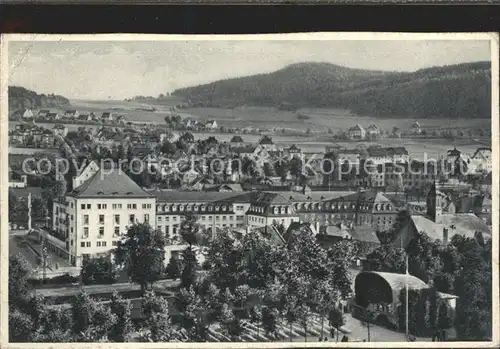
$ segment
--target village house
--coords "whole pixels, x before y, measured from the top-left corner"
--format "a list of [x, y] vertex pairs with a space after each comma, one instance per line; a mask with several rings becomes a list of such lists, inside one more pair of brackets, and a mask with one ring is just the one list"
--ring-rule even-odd
[[33, 119], [34, 117], [33, 111], [30, 109], [26, 109], [22, 111], [22, 118], [27, 119]]
[[93, 119], [91, 115], [87, 114], [83, 114], [79, 115], [77, 119], [80, 121], [89, 122], [89, 121], [93, 121]]
[[49, 116], [50, 112], [50, 110], [44, 109], [43, 110], [39, 110], [37, 114], [38, 118], [39, 117], [45, 118]]
[[101, 121], [106, 122], [113, 122], [114, 118], [114, 117], [113, 113], [109, 112], [103, 112], [101, 116]]
[[479, 147], [470, 159], [471, 161], [469, 165], [474, 172], [484, 172], [488, 173], [492, 171], [492, 149], [489, 147]]
[[55, 135], [60, 135], [58, 136], [64, 137], [66, 136], [68, 132], [68, 128], [63, 124], [55, 124], [52, 130]]
[[115, 118], [115, 122], [119, 124], [123, 124], [122, 125], [127, 123], [127, 120], [125, 116], [123, 115], [119, 115]]
[[48, 113], [47, 118], [50, 120], [60, 120], [62, 118], [60, 114], [56, 112], [54, 113]]
[[244, 146], [244, 142], [241, 136], [237, 135], [236, 135], [232, 137], [230, 141], [230, 146], [233, 147], [240, 147]]
[[381, 131], [379, 127], [377, 125], [373, 124], [372, 124], [368, 126], [366, 130], [366, 137], [373, 140], [374, 139], [378, 139], [380, 136]]
[[197, 128], [198, 126], [198, 121], [194, 119], [190, 118], [189, 118], [182, 119], [186, 129], [191, 130], [193, 130]]
[[216, 120], [207, 120], [209, 121], [205, 122], [204, 127], [207, 129], [216, 130], [218, 127]]
[[358, 124], [348, 129], [348, 137], [352, 140], [361, 140], [365, 139], [366, 135], [366, 131], [363, 127]]
[[75, 119], [78, 118], [79, 114], [80, 113], [76, 110], [66, 110], [64, 114], [64, 117], [67, 118]]
[[411, 133], [417, 135], [418, 135], [422, 133], [421, 127], [418, 121], [416, 121], [412, 124]]
[[277, 149], [277, 147], [270, 136], [265, 135], [263, 136], [262, 136], [258, 143], [258, 147], [269, 151], [276, 151]]

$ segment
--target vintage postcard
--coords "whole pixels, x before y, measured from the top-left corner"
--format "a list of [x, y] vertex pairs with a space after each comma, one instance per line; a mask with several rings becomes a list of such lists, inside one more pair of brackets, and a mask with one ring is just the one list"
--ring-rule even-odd
[[4, 35], [1, 39], [1, 305], [2, 347], [215, 347], [495, 347], [499, 345], [498, 212], [499, 73], [498, 34], [311, 33], [278, 35]]

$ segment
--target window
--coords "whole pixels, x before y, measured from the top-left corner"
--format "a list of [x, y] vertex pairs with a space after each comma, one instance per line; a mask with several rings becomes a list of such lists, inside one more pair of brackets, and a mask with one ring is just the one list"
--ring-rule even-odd
[[[85, 209], [85, 204], [81, 204], [81, 209]], [[82, 247], [83, 247], [83, 246], [82, 245]]]
[[114, 230], [114, 234], [115, 236], [119, 236], [120, 234], [120, 227], [115, 227]]
[[83, 217], [83, 221], [84, 225], [88, 225], [89, 223], [89, 217], [88, 215], [84, 215]]
[[142, 209], [146, 209], [146, 204], [142, 204]]
[[165, 226], [165, 232], [167, 236], [169, 233], [169, 226]]
[[219, 221], [220, 219], [220, 217], [218, 216], [216, 216], [216, 221]]
[[97, 204], [98, 209], [101, 209], [102, 208], [101, 204]]
[[104, 224], [104, 215], [99, 215], [99, 224]]
[[112, 246], [117, 246], [117, 241], [115, 240], [113, 241], [112, 242]]
[[177, 221], [177, 216], [175, 216], [171, 219], [174, 221]]
[[222, 218], [223, 221], [226, 221], [227, 219], [226, 215], [225, 217], [224, 215]]
[[135, 216], [134, 214], [130, 214], [129, 217], [129, 222], [133, 224], [135, 221]]
[[85, 247], [85, 242], [81, 242], [81, 246], [82, 248]]
[[87, 209], [91, 209], [91, 204], [87, 204]]
[[231, 220], [234, 220], [234, 216], [229, 216], [230, 221]]
[[205, 221], [206, 219], [205, 215], [204, 217], [203, 215], [201, 218], [202, 221]]
[[106, 241], [102, 241], [102, 247], [106, 247], [107, 243]]
[[137, 209], [137, 204], [132, 204], [132, 209]]
[[147, 223], [149, 222], [149, 214], [144, 214], [144, 222]]
[[96, 244], [97, 247], [101, 247], [101, 241], [97, 241]]
[[162, 221], [162, 217], [160, 216], [158, 216], [157, 219], [158, 221]]
[[71, 204], [71, 208], [73, 208], [74, 207], [72, 202]]
[[120, 224], [120, 215], [114, 215], [115, 221], [116, 224]]
[[91, 242], [86, 242], [86, 247], [91, 247]]
[[99, 227], [99, 231], [98, 238], [103, 238], [104, 236], [104, 227]]
[[240, 215], [241, 216], [236, 216], [236, 219], [239, 220], [243, 220], [244, 218], [244, 216]]
[[165, 217], [165, 221], [168, 222], [169, 222], [170, 218], [171, 217], [166, 216], [168, 217]]
[[236, 210], [239, 210], [240, 211], [244, 209], [244, 206], [240, 205], [238, 205], [237, 207], [236, 205]]

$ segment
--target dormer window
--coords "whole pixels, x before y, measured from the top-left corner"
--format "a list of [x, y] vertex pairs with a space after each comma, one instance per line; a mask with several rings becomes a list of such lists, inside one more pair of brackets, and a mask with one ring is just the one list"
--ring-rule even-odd
[[185, 208], [184, 205], [179, 205], [179, 211], [182, 211], [180, 212], [184, 211]]
[[285, 212], [285, 207], [281, 207], [281, 214], [284, 214]]
[[169, 212], [170, 210], [170, 209], [169, 205], [164, 205], [164, 210], [165, 212]]
[[275, 206], [273, 210], [274, 214], [278, 214], [278, 208], [276, 207]]
[[224, 213], [227, 209], [227, 208], [224, 204], [224, 206], [222, 206], [222, 210]]
[[219, 206], [215, 206], [215, 210], [217, 213], [220, 209], [220, 207]]
[[207, 209], [210, 213], [213, 209], [213, 208], [210, 204], [207, 208]]
[[177, 211], [177, 206], [175, 205], [172, 206], [172, 210], [173, 212]]
[[191, 205], [187, 205], [186, 209], [187, 211], [191, 211]]
[[204, 206], [206, 205], [202, 205], [201, 207], [201, 211], [204, 212], [205, 212], [206, 207]]

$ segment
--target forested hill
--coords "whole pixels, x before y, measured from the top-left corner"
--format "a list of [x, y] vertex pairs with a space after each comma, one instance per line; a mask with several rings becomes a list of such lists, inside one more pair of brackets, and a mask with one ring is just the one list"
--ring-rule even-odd
[[428, 68], [412, 72], [388, 72], [353, 69], [326, 63], [300, 63], [291, 65], [272, 73], [218, 81], [209, 84], [175, 90], [172, 94], [189, 100], [191, 106], [233, 107], [242, 105], [281, 106], [290, 104], [297, 108], [306, 107], [327, 107], [344, 108], [361, 115], [384, 116], [447, 117], [487, 118], [491, 117], [491, 62], [476, 62], [449, 66]]
[[17, 86], [8, 86], [8, 95], [9, 111], [14, 112], [18, 110], [26, 109], [53, 108], [69, 106], [70, 102], [68, 99], [62, 96], [58, 95], [51, 94], [47, 95], [43, 94], [37, 94], [36, 92]]

